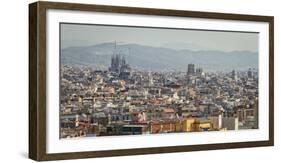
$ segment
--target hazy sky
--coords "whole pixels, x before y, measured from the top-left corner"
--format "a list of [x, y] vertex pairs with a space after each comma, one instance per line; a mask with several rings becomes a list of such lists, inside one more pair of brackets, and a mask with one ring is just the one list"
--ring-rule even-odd
[[166, 47], [176, 49], [206, 50], [215, 50], [228, 51], [245, 50], [254, 52], [258, 52], [258, 34], [256, 33], [227, 32], [215, 31], [182, 30], [176, 29], [168, 29], [132, 27], [109, 26], [91, 25], [69, 24], [61, 24], [61, 47], [64, 48], [72, 46], [87, 46], [101, 43], [118, 41], [116, 42], [121, 43], [133, 43], [158, 47]]

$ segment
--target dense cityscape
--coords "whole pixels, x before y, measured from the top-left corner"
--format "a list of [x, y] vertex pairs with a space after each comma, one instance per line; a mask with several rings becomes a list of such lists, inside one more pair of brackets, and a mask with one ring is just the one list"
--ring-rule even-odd
[[185, 72], [178, 71], [162, 72], [142, 70], [136, 69], [128, 63], [126, 57], [121, 54], [113, 53], [110, 64], [107, 69], [97, 69], [85, 66], [65, 65], [61, 65], [60, 112], [60, 138], [91, 137], [99, 136], [130, 135], [172, 133], [211, 131], [219, 131], [249, 129], [258, 129], [258, 70], [251, 68], [244, 71], [240, 71], [233, 70], [230, 72], [211, 72], [191, 63], [187, 63]]

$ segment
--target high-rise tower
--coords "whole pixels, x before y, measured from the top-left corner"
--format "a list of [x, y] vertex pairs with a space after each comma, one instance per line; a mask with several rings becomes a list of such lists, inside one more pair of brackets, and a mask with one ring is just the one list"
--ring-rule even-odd
[[195, 65], [193, 64], [188, 64], [187, 76], [188, 75], [194, 75], [195, 73]]

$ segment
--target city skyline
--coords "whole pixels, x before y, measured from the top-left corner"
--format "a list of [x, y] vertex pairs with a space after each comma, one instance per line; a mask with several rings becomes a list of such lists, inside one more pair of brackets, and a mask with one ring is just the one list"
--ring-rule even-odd
[[[259, 91], [258, 86], [259, 80], [258, 69], [258, 52], [245, 51], [253, 48], [251, 44], [257, 41], [256, 34], [252, 39], [245, 33], [237, 33], [206, 31], [198, 31], [138, 28], [93, 26], [97, 32], [68, 25], [73, 33], [68, 33], [62, 27], [61, 38], [61, 43], [60, 86], [60, 138], [65, 139], [89, 137], [156, 134], [173, 133], [208, 132], [216, 132], [234, 130], [259, 129], [258, 114]], [[195, 43], [202, 42], [199, 44], [214, 46], [214, 42], [220, 50], [236, 50], [229, 52], [206, 50], [202, 46], [198, 46], [199, 50], [173, 50], [167, 46], [161, 47], [153, 47], [157, 44], [164, 44], [167, 39], [171, 42], [179, 41], [184, 45], [191, 35]], [[95, 33], [95, 38], [90, 41], [102, 41], [112, 39], [113, 41], [100, 44], [90, 45], [86, 43], [73, 41], [76, 47], [63, 48], [66, 44], [65, 35], [70, 39], [79, 37], [92, 38]], [[146, 46], [137, 44], [135, 42], [148, 44]], [[127, 40], [130, 44], [122, 44], [122, 42]], [[188, 39], [183, 36], [189, 35]]]
[[116, 54], [112, 54], [110, 64], [107, 71], [95, 70], [88, 67], [81, 68], [62, 65], [61, 69], [62, 73], [61, 87], [60, 130], [60, 138], [91, 137], [103, 136], [132, 135], [191, 132], [222, 131], [231, 130], [258, 129], [258, 75], [250, 69], [243, 73], [237, 73], [234, 69], [231, 73], [217, 74], [204, 73], [203, 68], [196, 68], [195, 64], [190, 63], [185, 74], [174, 73], [156, 72], [132, 71], [131, 66], [127, 63], [126, 58]]

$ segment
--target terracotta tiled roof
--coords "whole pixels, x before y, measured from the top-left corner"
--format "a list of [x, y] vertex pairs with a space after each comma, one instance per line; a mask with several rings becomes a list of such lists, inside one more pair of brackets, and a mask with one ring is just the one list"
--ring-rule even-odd
[[166, 113], [174, 113], [175, 112], [174, 109], [170, 108], [167, 108], [163, 109], [163, 112]]

